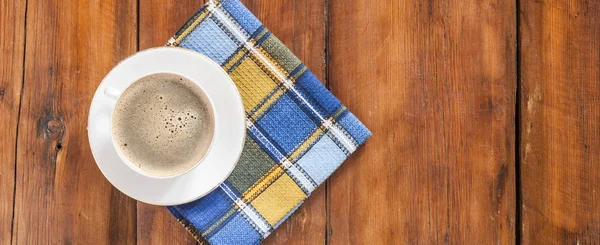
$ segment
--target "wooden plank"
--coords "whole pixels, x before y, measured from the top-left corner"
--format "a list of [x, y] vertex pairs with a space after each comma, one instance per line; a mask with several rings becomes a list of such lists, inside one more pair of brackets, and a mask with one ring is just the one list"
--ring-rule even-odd
[[139, 18], [140, 22], [139, 33], [139, 46], [140, 50], [156, 47], [164, 46], [166, 43], [185, 22], [205, 4], [206, 0], [140, 0], [140, 14]]
[[137, 244], [196, 244], [196, 242], [192, 236], [188, 234], [184, 227], [181, 225], [165, 207], [155, 206], [138, 202], [137, 207]]
[[135, 0], [78, 1], [28, 0], [26, 27], [25, 75], [17, 148], [17, 168], [13, 244], [133, 244], [136, 239], [136, 203], [112, 187], [97, 168], [89, 148], [86, 129], [89, 107], [94, 91], [103, 78], [118, 61], [135, 52], [136, 44], [137, 9]]
[[521, 227], [523, 244], [596, 244], [600, 238], [600, 2], [591, 0], [541, 0], [539, 1], [520, 1], [521, 89], [521, 139], [522, 223]]
[[[324, 67], [325, 23], [324, 0], [299, 0], [295, 1], [281, 0], [262, 1], [256, 0], [245, 0], [241, 1], [254, 13], [263, 24], [302, 60], [305, 64], [320, 80], [324, 81]], [[325, 244], [325, 219], [326, 215], [325, 196], [325, 186], [320, 186], [295, 213], [266, 239], [262, 244]]]
[[0, 1], [0, 55], [0, 89], [0, 122], [0, 168], [0, 244], [10, 244], [14, 201], [16, 144], [18, 118], [19, 118], [20, 99], [23, 77], [23, 64], [25, 29], [25, 19], [26, 5], [25, 1]]
[[357, 0], [353, 1], [331, 0], [330, 4], [329, 53], [328, 74], [331, 91], [372, 130], [373, 137], [332, 176], [330, 189], [329, 240], [333, 244], [515, 244], [515, 136], [516, 46], [516, 10], [514, 1], [483, 1], [467, 0], [435, 1]]
[[[202, 0], [187, 0], [183, 1], [175, 0], [140, 0], [140, 9], [139, 46], [140, 50], [146, 49], [154, 47], [164, 46], [167, 41], [179, 28], [191, 16], [206, 2]], [[137, 232], [138, 244], [197, 244], [192, 236], [188, 234], [184, 227], [180, 224], [177, 221], [165, 207], [154, 206], [138, 202], [137, 207]]]

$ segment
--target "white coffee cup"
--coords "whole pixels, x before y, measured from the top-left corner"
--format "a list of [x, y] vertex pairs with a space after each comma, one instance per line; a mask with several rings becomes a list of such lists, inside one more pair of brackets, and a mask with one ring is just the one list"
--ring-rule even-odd
[[[215, 111], [212, 101], [205, 90], [196, 82], [182, 74], [167, 73], [161, 72], [147, 75], [143, 79], [147, 79], [154, 76], [161, 76], [166, 74], [181, 78], [190, 81], [195, 88], [202, 93], [201, 96], [206, 99], [205, 106], [209, 107], [210, 119], [212, 126], [210, 130], [212, 134], [209, 142], [210, 142], [207, 150], [199, 160], [192, 166], [181, 172], [165, 176], [166, 175], [158, 175], [149, 173], [140, 168], [139, 166], [126, 157], [121, 147], [119, 147], [115, 138], [114, 129], [114, 117], [111, 117], [111, 132], [113, 146], [117, 149], [117, 152], [122, 161], [135, 171], [150, 178], [172, 178], [187, 173], [199, 165], [203, 161], [211, 146], [214, 139], [215, 126], [217, 123], [214, 117]], [[104, 89], [104, 96], [118, 103], [122, 97], [124, 91], [127, 91], [131, 86], [140, 81], [138, 80], [128, 86], [123, 90], [117, 89], [113, 87], [109, 86]]]
[[[245, 138], [246, 120], [241, 97], [234, 83], [220, 66], [207, 57], [194, 51], [171, 47], [163, 47], [141, 51], [123, 60], [110, 71], [99, 86], [91, 103], [88, 122], [88, 136], [91, 150], [98, 166], [106, 178], [119, 190], [137, 200], [156, 205], [175, 205], [190, 202], [204, 196], [217, 187], [228, 177], [236, 165], [242, 151]], [[196, 165], [184, 172], [171, 176], [156, 176], [148, 174], [138, 168], [122, 155], [114, 142], [112, 134], [112, 116], [116, 103], [123, 92], [136, 81], [150, 74], [169, 73], [184, 77], [198, 85], [206, 94], [209, 99], [214, 115], [214, 133], [209, 149], [202, 159]]]

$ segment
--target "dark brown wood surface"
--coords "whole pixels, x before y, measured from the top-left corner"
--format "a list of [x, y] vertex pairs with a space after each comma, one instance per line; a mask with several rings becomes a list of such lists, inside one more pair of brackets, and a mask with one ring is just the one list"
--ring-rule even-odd
[[111, 186], [95, 165], [89, 149], [86, 129], [89, 107], [93, 93], [104, 76], [117, 62], [136, 50], [137, 9], [135, 1], [112, 0], [98, 1], [68, 1], [28, 0], [27, 4], [25, 60], [22, 101], [18, 126], [17, 158], [16, 163], [16, 188], [12, 237], [12, 244], [130, 244], [136, 240], [136, 211], [135, 202]]
[[[600, 5], [592, 0], [489, 1], [301, 0], [242, 0], [248, 8], [312, 70], [340, 100], [370, 128], [374, 136], [362, 147], [284, 223], [263, 244], [270, 244], [543, 244], [595, 244], [600, 242]], [[105, 0], [99, 1], [17, 0], [0, 2], [0, 244], [197, 244], [166, 209], [135, 202], [112, 187], [95, 166], [87, 141], [87, 114], [93, 93], [105, 74], [120, 60], [142, 49], [160, 46], [206, 1], [202, 0]]]
[[566, 0], [550, 1], [541, 1], [521, 1], [520, 32], [522, 47], [520, 51], [521, 61], [521, 136], [520, 147], [522, 194], [522, 244], [596, 244], [600, 243], [600, 2], [592, 0]]
[[349, 1], [335, 0], [330, 2], [329, 60], [328, 69], [330, 88], [372, 131], [374, 136], [334, 174], [330, 182], [329, 237], [332, 244], [511, 244], [515, 242], [515, 151], [516, 33], [516, 3], [509, 1], [375, 1], [361, 0]]
[[26, 7], [24, 1], [8, 2], [10, 1], [0, 1], [0, 50], [0, 244], [10, 244], [13, 214], [14, 201], [16, 146], [17, 128], [19, 113], [20, 98], [22, 86], [24, 41], [25, 35], [25, 19]]

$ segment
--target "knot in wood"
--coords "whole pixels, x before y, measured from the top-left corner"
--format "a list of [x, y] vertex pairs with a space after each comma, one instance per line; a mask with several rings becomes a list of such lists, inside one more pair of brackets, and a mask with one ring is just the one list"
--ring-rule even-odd
[[47, 136], [48, 139], [59, 139], [63, 134], [64, 129], [64, 125], [62, 121], [60, 120], [53, 119], [53, 120], [48, 121], [46, 126]]

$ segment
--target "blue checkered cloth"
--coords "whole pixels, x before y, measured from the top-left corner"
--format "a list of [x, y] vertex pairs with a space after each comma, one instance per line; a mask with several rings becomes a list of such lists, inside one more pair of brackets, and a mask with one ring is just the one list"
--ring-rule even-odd
[[169, 207], [172, 213], [201, 244], [258, 244], [263, 240], [295, 211], [311, 193], [333, 173], [351, 153], [371, 135], [367, 128], [334, 97], [291, 51], [287, 48], [244, 6], [237, 0], [209, 1], [187, 22], [166, 45], [183, 47], [202, 53], [221, 65], [233, 80], [241, 94], [247, 118], [247, 136], [243, 152], [237, 166], [225, 182], [205, 197], [187, 204]]

